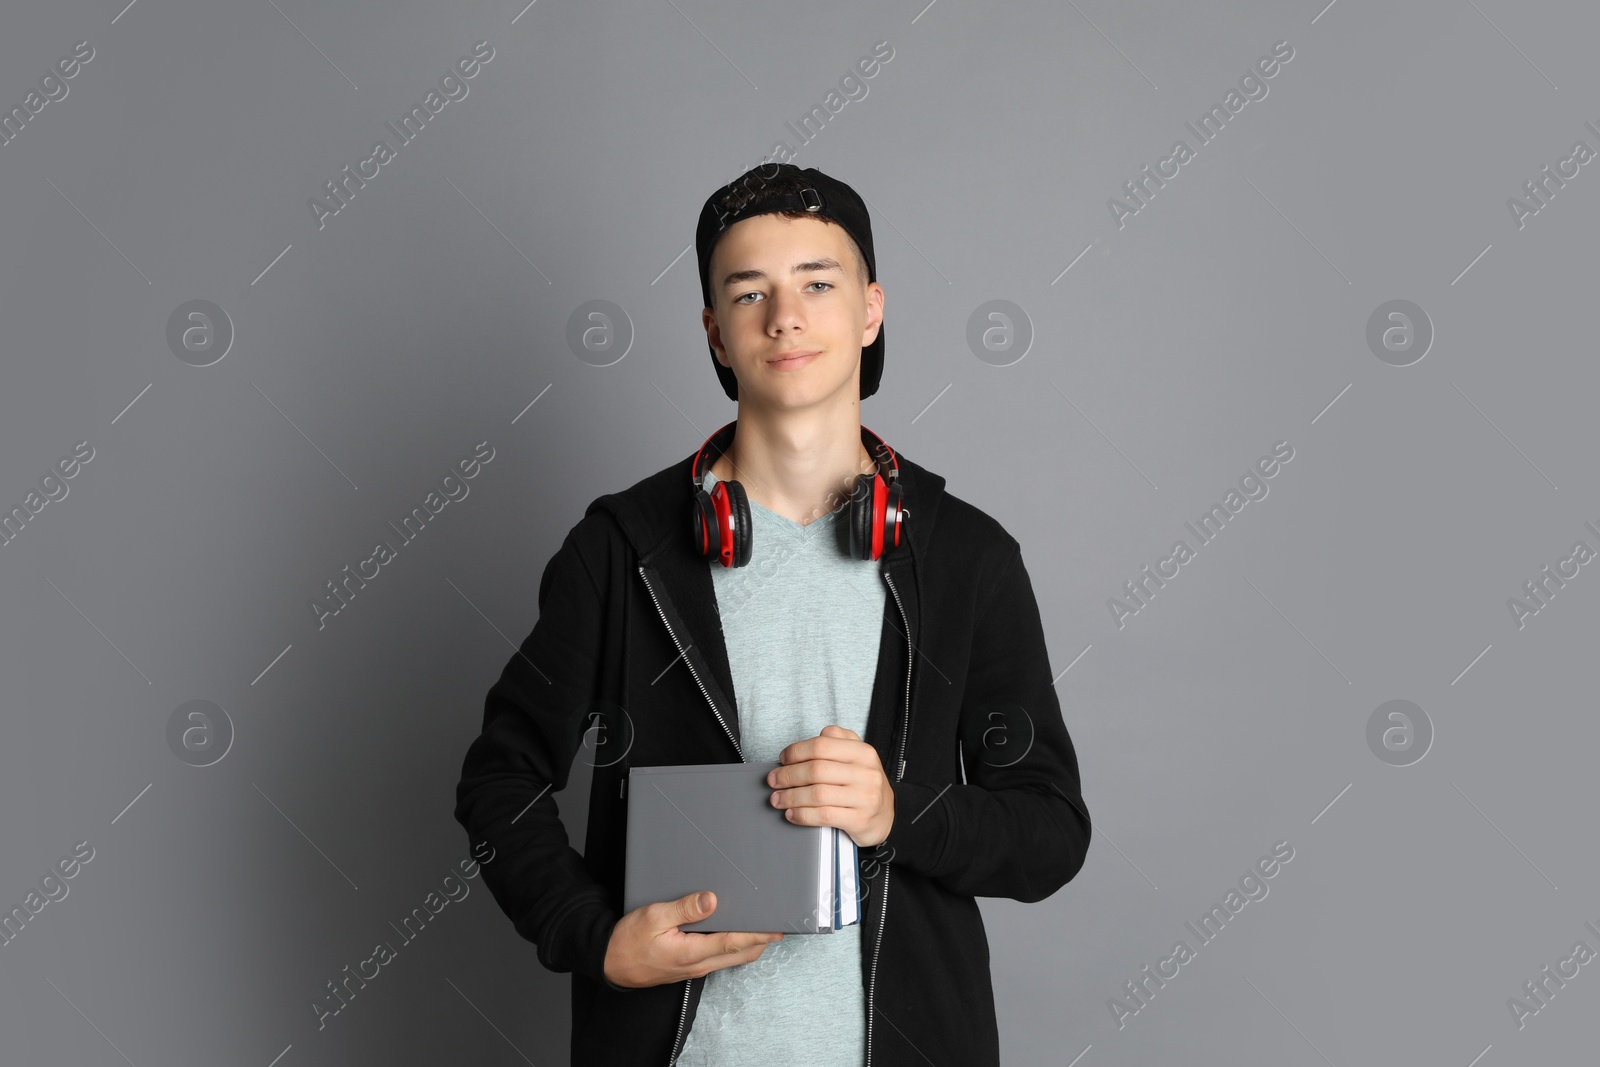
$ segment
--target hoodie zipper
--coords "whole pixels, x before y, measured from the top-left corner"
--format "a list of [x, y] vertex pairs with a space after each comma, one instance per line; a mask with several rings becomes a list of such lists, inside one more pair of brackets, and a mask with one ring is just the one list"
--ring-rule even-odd
[[[684, 647], [673, 630], [650, 583], [645, 568], [641, 565], [638, 570], [661, 619], [696, 683], [740, 756], [740, 761], [745, 762], [742, 749], [729, 729], [723, 716], [693, 667]], [[679, 1045], [683, 1037], [688, 1011], [693, 979], [684, 979], [684, 992], [678, 1025], [671, 1048], [667, 1067], [674, 1067], [680, 1050]]]
[[[884, 882], [880, 919], [874, 946], [869, 977], [866, 1012], [866, 1067], [871, 1067], [875, 983], [877, 966], [886, 917], [891, 861], [885, 860], [883, 867]], [[911, 643], [909, 622], [899, 595], [887, 570], [883, 576], [893, 596], [901, 615], [908, 646], [908, 655], [905, 694], [905, 711], [902, 728], [895, 780], [900, 782], [905, 768], [905, 749], [907, 736], [909, 732], [909, 715], [911, 674], [915, 651]]]

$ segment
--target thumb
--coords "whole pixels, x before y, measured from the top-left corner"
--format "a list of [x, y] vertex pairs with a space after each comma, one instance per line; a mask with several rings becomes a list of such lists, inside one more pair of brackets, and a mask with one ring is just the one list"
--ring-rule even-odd
[[714, 904], [714, 894], [708, 891], [688, 895], [681, 900], [684, 906], [684, 913], [688, 920], [692, 921], [701, 917], [713, 910]]

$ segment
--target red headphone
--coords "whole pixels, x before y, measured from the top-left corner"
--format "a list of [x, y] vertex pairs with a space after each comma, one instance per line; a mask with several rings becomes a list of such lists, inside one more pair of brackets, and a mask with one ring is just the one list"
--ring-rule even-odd
[[[724, 567], [742, 567], [748, 563], [752, 550], [752, 520], [746, 491], [737, 480], [717, 480], [709, 494], [703, 487], [704, 471], [721, 456], [732, 440], [738, 420], [725, 425], [706, 440], [691, 462], [694, 503], [692, 518], [694, 545], [701, 555], [719, 560]], [[860, 438], [879, 469], [872, 474], [855, 475], [849, 506], [849, 556], [854, 559], [876, 560], [901, 543], [901, 527], [911, 512], [902, 506], [903, 488], [899, 481], [899, 468], [892, 449], [874, 433], [862, 425]]]

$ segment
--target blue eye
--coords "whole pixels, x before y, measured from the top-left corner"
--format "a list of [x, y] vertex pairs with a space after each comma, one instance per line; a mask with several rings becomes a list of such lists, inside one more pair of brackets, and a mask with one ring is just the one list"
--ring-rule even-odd
[[[753, 291], [741, 295], [732, 301], [736, 304], [743, 304], [747, 306], [754, 301], [747, 301], [746, 297], [759, 296], [763, 296], [758, 292]], [[809, 289], [813, 286], [819, 285], [826, 286], [828, 290], [834, 289], [834, 284], [826, 281], [819, 280], [808, 284], [805, 288]]]

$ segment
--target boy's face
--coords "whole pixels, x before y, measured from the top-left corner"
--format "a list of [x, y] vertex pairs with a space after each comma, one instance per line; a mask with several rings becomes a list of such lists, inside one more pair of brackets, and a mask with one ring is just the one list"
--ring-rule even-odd
[[[741, 220], [727, 229], [714, 248], [708, 272], [714, 306], [702, 312], [703, 325], [718, 361], [732, 370], [739, 383], [740, 404], [779, 410], [795, 410], [837, 402], [859, 402], [861, 349], [875, 340], [882, 318], [884, 295], [879, 283], [862, 281], [853, 241], [842, 227], [823, 219], [793, 219], [770, 213]], [[778, 356], [797, 351], [817, 354], [780, 362]]]

